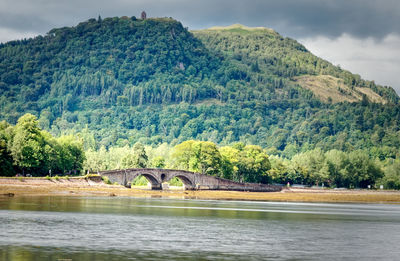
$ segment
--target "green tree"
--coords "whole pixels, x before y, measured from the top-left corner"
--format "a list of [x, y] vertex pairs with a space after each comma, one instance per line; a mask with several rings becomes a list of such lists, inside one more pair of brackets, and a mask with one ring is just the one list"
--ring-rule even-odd
[[0, 171], [1, 175], [7, 176], [11, 176], [15, 174], [15, 172], [13, 166], [13, 159], [11, 154], [10, 153], [9, 148], [9, 144], [11, 144], [12, 137], [12, 133], [11, 133], [13, 128], [6, 122], [1, 120], [0, 125]]
[[191, 158], [194, 157], [193, 152], [193, 145], [197, 142], [193, 140], [189, 140], [181, 143], [177, 145], [173, 148], [171, 156], [173, 163], [173, 167], [176, 168], [186, 170], [190, 170], [191, 168]]
[[325, 158], [323, 151], [319, 148], [316, 149], [295, 155], [292, 160], [295, 165], [298, 171], [303, 175], [304, 179], [304, 183], [311, 185], [318, 185], [322, 183], [328, 183], [328, 173], [327, 168], [324, 164]]
[[166, 164], [165, 162], [165, 158], [161, 156], [156, 156], [158, 157], [153, 158], [152, 162], [152, 166], [156, 168], [161, 168], [159, 169], [165, 168]]
[[239, 151], [238, 149], [228, 146], [224, 146], [219, 149], [221, 156], [221, 165], [222, 177], [228, 179], [234, 180], [238, 180], [239, 179], [237, 175], [238, 175]]
[[85, 159], [85, 155], [83, 149], [83, 143], [82, 139], [78, 139], [71, 135], [66, 136], [62, 136], [59, 138], [57, 140], [61, 148], [60, 155], [61, 160], [60, 161], [61, 166], [60, 167], [63, 171], [63, 173], [69, 172], [70, 173], [71, 171], [75, 174], [79, 173], [83, 168], [83, 163]]
[[15, 127], [15, 135], [12, 143], [11, 150], [11, 155], [13, 156], [14, 164], [23, 170], [23, 174], [26, 171], [32, 172], [34, 174], [40, 174], [41, 167], [45, 165], [44, 162], [46, 157], [44, 148], [45, 146], [45, 141], [43, 136], [38, 126], [37, 118], [33, 115], [28, 113], [21, 117]]
[[324, 162], [325, 167], [328, 171], [328, 183], [330, 187], [334, 186], [339, 187], [348, 186], [349, 182], [348, 180], [350, 175], [349, 175], [348, 171], [350, 163], [348, 156], [348, 154], [342, 151], [336, 150], [331, 150], [325, 153], [325, 164]]
[[383, 179], [382, 180], [382, 184], [383, 182], [385, 188], [390, 189], [400, 189], [400, 159], [397, 159], [393, 161], [393, 163], [385, 167], [384, 172], [385, 175]]
[[369, 185], [374, 185], [376, 180], [383, 177], [384, 174], [382, 170], [376, 165], [374, 161], [370, 159], [368, 154], [365, 152], [360, 150], [349, 152], [349, 160], [351, 164], [349, 168], [349, 173], [351, 176], [350, 181], [351, 179], [351, 185], [355, 187], [365, 188]]
[[198, 141], [193, 144], [192, 149], [192, 157], [190, 160], [190, 170], [204, 174], [216, 176], [220, 176], [221, 172], [221, 156], [216, 145], [212, 142], [202, 141]]
[[188, 140], [177, 145], [173, 149], [173, 151], [171, 156], [174, 163], [174, 167], [179, 168], [186, 170], [197, 172], [204, 174], [219, 176], [221, 173], [221, 156], [216, 145], [212, 142]]
[[239, 181], [244, 182], [267, 183], [269, 182], [268, 171], [271, 167], [267, 154], [263, 151], [261, 147], [256, 145], [246, 145], [239, 153], [239, 160], [237, 165], [238, 169], [238, 175]]
[[146, 153], [145, 148], [142, 143], [136, 143], [133, 148], [133, 153], [127, 154], [122, 160], [121, 166], [124, 168], [146, 168], [148, 163], [148, 157]]
[[271, 164], [271, 167], [269, 171], [268, 169], [268, 174], [272, 180], [274, 182], [278, 183], [285, 184], [289, 181], [287, 175], [288, 177], [289, 169], [288, 164], [290, 164], [287, 159], [281, 158], [281, 157], [273, 155], [269, 157], [269, 160]]

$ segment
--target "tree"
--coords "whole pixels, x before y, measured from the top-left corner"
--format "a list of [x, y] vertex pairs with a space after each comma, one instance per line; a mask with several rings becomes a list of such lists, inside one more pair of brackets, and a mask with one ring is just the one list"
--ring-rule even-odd
[[400, 189], [400, 159], [395, 159], [392, 164], [388, 165], [384, 170], [385, 175], [383, 179], [382, 180], [383, 185], [384, 183], [385, 188], [390, 189]]
[[178, 168], [185, 170], [190, 170], [190, 163], [192, 156], [193, 158], [193, 153], [192, 146], [197, 142], [193, 140], [187, 140], [177, 145], [173, 148], [172, 155], [171, 155], [173, 162], [173, 167]]
[[45, 168], [44, 166], [45, 172], [44, 171], [43, 174], [48, 173], [51, 171], [51, 173], [55, 174], [64, 173], [63, 162], [65, 159], [62, 154], [63, 149], [62, 147], [56, 139], [49, 133], [45, 131], [42, 131], [42, 134], [45, 140], [45, 144], [44, 148], [45, 158], [44, 163], [45, 161]]
[[83, 139], [78, 139], [71, 135], [66, 136], [62, 136], [57, 139], [61, 149], [60, 154], [61, 161], [60, 159], [61, 166], [60, 167], [63, 171], [63, 173], [73, 171], [75, 175], [76, 173], [81, 171], [83, 167], [83, 163], [85, 159], [85, 155], [83, 149]]
[[216, 145], [212, 142], [202, 141], [198, 141], [193, 144], [192, 149], [192, 157], [190, 160], [190, 170], [204, 174], [216, 176], [220, 176], [221, 172], [221, 156]]
[[261, 147], [256, 145], [246, 145], [239, 153], [239, 161], [237, 165], [238, 169], [238, 175], [241, 182], [269, 183], [268, 171], [271, 167], [267, 154], [263, 151]]
[[351, 185], [355, 187], [365, 188], [369, 185], [374, 185], [376, 180], [383, 177], [383, 173], [381, 169], [371, 160], [366, 152], [360, 150], [349, 152], [349, 160], [351, 164], [349, 168], [349, 173], [351, 176]]
[[221, 156], [216, 145], [212, 142], [188, 140], [177, 145], [173, 148], [172, 157], [174, 163], [174, 167], [180, 168], [186, 170], [197, 172], [210, 175], [219, 176], [221, 173]]
[[15, 127], [15, 135], [12, 144], [11, 149], [11, 153], [15, 165], [22, 169], [23, 173], [27, 170], [35, 174], [39, 174], [41, 166], [44, 166], [45, 156], [45, 141], [43, 136], [38, 126], [38, 122], [36, 116], [28, 113], [21, 117]]
[[325, 165], [328, 171], [328, 182], [329, 186], [334, 186], [339, 187], [348, 186], [350, 181], [347, 181], [349, 177], [348, 169], [350, 164], [348, 156], [345, 152], [337, 150], [331, 150], [325, 153], [325, 161], [324, 165]]
[[165, 168], [166, 164], [165, 162], [165, 158], [161, 156], [156, 156], [158, 157], [153, 158], [152, 162], [152, 166], [156, 168]]
[[98, 151], [95, 151], [91, 149], [85, 152], [86, 159], [84, 162], [84, 169], [91, 172], [96, 171], [109, 170], [106, 160], [107, 155], [107, 151], [103, 145]]
[[146, 153], [145, 148], [142, 144], [138, 142], [134, 145], [133, 149], [133, 153], [127, 154], [122, 160], [121, 166], [124, 168], [146, 168], [148, 163], [148, 157]]
[[12, 133], [11, 133], [13, 128], [6, 122], [1, 120], [0, 125], [0, 171], [1, 175], [8, 176], [12, 176], [15, 172], [13, 166], [13, 159], [11, 154], [10, 153], [9, 149], [9, 145], [11, 142], [12, 137]]
[[323, 151], [319, 148], [313, 150], [298, 154], [295, 155], [292, 160], [295, 166], [297, 166], [297, 170], [303, 175], [305, 183], [311, 185], [315, 184], [317, 185], [328, 181], [328, 175], [326, 166], [324, 164], [325, 159]]
[[281, 157], [273, 155], [269, 157], [269, 160], [271, 164], [271, 167], [269, 171], [268, 169], [268, 174], [272, 180], [274, 182], [278, 183], [285, 184], [289, 182], [288, 177], [289, 170], [288, 163], [289, 165], [289, 160], [281, 158]]
[[228, 179], [234, 180], [238, 180], [237, 173], [238, 172], [239, 154], [240, 151], [238, 149], [228, 146], [224, 146], [219, 149], [221, 156], [221, 165], [222, 177]]

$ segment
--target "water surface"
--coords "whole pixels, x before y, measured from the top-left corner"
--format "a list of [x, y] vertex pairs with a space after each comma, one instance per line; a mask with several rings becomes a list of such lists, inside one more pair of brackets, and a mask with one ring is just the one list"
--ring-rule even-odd
[[121, 197], [19, 197], [11, 198], [1, 197], [0, 202], [0, 260], [56, 260], [61, 259], [84, 260], [356, 260], [399, 260], [400, 252], [398, 245], [400, 241], [400, 205], [354, 204], [289, 203], [196, 200], [125, 198]]

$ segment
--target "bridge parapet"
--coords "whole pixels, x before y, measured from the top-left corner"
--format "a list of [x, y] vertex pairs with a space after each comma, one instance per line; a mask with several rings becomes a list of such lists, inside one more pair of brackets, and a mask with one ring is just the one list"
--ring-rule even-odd
[[265, 184], [249, 183], [242, 183], [207, 175], [182, 170], [164, 169], [142, 168], [144, 169], [130, 169], [106, 171], [99, 172], [100, 175], [108, 177], [111, 182], [116, 182], [127, 187], [131, 187], [131, 182], [137, 177], [141, 175], [145, 177], [150, 183], [152, 189], [162, 189], [162, 183], [167, 182], [175, 177], [179, 178], [183, 183], [186, 190], [224, 190], [268, 192], [280, 191], [283, 187]]

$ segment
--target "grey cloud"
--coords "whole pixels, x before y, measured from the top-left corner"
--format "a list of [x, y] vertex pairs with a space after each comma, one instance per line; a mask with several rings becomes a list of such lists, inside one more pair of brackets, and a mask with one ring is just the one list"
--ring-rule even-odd
[[330, 61], [334, 64], [340, 64], [342, 68], [349, 70], [354, 73], [360, 74], [364, 79], [375, 80], [378, 84], [392, 86], [400, 95], [400, 80], [398, 76], [400, 69], [400, 49], [397, 47], [400, 46], [400, 35], [390, 35], [377, 42], [371, 38], [365, 39], [359, 39], [345, 34], [335, 39], [330, 39], [326, 37], [314, 37], [306, 39], [300, 39], [300, 42], [306, 46], [310, 51], [319, 56]]
[[47, 21], [43, 20], [41, 17], [35, 16], [35, 17], [24, 15], [16, 15], [7, 13], [3, 11], [0, 11], [0, 26], [3, 28], [7, 28], [22, 32], [25, 31], [42, 31], [47, 29], [49, 25], [46, 25]]
[[152, 16], [170, 16], [182, 21], [184, 25], [192, 29], [198, 29], [216, 25], [227, 25], [235, 23], [241, 23], [251, 26], [263, 26], [270, 27], [285, 35], [296, 37], [309, 37], [317, 35], [336, 37], [346, 33], [359, 37], [370, 37], [380, 38], [392, 33], [400, 33], [400, 0], [321, 0], [317, 1], [309, 0], [205, 0], [201, 1], [171, 0], [158, 1], [154, 0], [139, 0], [135, 1], [119, 0], [110, 1], [100, 0], [72, 0], [68, 1], [46, 0], [0, 0], [0, 27], [21, 31], [26, 30], [35, 30], [40, 33], [44, 33], [54, 27], [70, 26], [99, 14], [105, 17], [109, 16], [138, 15], [143, 8]]

